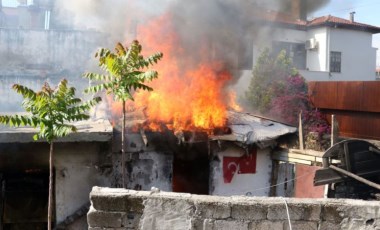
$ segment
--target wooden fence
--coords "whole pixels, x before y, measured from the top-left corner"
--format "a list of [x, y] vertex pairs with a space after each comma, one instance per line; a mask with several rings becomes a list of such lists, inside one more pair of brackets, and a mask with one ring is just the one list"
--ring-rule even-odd
[[315, 107], [320, 109], [330, 122], [331, 114], [335, 114], [339, 124], [340, 136], [380, 140], [380, 82], [374, 81], [356, 81], [354, 82], [309, 82], [308, 85], [310, 98]]

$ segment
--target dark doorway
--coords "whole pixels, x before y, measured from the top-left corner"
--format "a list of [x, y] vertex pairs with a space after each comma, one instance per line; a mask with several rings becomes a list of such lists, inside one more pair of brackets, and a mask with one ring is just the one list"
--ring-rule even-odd
[[202, 194], [206, 195], [209, 194], [209, 168], [208, 145], [206, 140], [201, 142], [193, 143], [190, 142], [181, 144], [178, 149], [174, 154], [173, 165], [173, 178], [172, 182], [173, 188], [173, 192], [178, 192], [196, 194]]
[[49, 175], [48, 171], [36, 170], [26, 170], [25, 172], [11, 173], [7, 173], [3, 174], [2, 183], [2, 222], [4, 230], [42, 230], [47, 229], [47, 217], [48, 197]]

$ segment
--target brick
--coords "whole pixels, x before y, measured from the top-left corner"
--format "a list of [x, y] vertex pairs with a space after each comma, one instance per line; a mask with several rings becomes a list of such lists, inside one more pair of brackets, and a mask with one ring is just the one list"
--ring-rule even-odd
[[119, 212], [109, 212], [97, 211], [93, 209], [90, 209], [89, 213], [87, 215], [87, 220], [90, 227], [116, 228], [121, 227], [122, 227], [122, 217], [126, 214]]

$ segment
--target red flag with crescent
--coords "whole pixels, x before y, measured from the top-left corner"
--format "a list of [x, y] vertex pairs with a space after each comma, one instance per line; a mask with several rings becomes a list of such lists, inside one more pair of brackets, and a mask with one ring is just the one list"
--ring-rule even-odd
[[232, 180], [235, 174], [252, 174], [256, 173], [256, 164], [257, 154], [257, 150], [256, 148], [252, 150], [250, 154], [246, 154], [240, 157], [231, 157], [227, 156], [223, 157], [223, 173], [224, 183], [231, 183]]

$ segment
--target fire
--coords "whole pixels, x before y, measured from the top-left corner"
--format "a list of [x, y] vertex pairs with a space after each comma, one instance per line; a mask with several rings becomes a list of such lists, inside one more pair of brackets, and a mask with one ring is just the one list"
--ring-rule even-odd
[[152, 67], [159, 72], [159, 78], [149, 85], [154, 88], [154, 92], [139, 91], [134, 94], [135, 106], [146, 108], [145, 112], [151, 124], [150, 128], [155, 129], [155, 122], [170, 124], [174, 130], [212, 129], [216, 127], [223, 127], [226, 123], [227, 108], [239, 108], [235, 102], [235, 96], [226, 90], [228, 82], [232, 79], [232, 75], [221, 61], [212, 59], [212, 53], [207, 45], [211, 41], [200, 41], [199, 46], [194, 48], [192, 55], [188, 55], [179, 35], [176, 32], [174, 27], [170, 22], [171, 16], [168, 14], [138, 28], [137, 38], [142, 44], [144, 53], [149, 54], [160, 51], [164, 53], [164, 57], [159, 63]]

